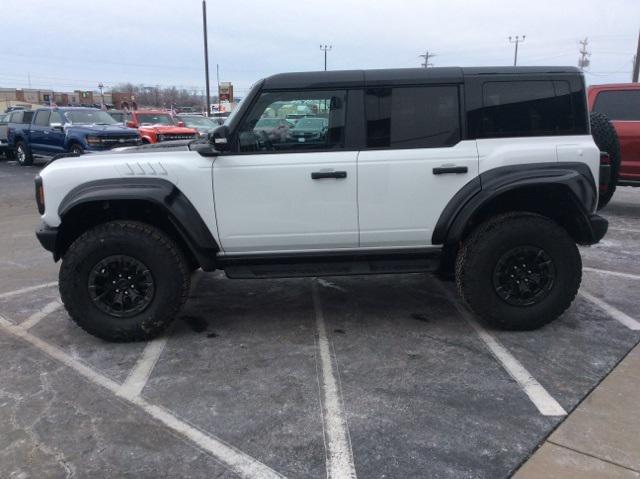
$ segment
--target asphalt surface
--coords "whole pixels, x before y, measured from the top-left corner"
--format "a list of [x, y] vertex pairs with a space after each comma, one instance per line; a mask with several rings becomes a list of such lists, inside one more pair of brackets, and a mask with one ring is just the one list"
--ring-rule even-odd
[[0, 440], [0, 476], [12, 478], [105, 477], [317, 477], [404, 478], [507, 478], [640, 340], [640, 332], [628, 326], [640, 318], [637, 294], [640, 277], [640, 189], [621, 188], [605, 211], [612, 228], [601, 244], [582, 250], [585, 269], [581, 296], [559, 320], [535, 332], [502, 332], [481, 326], [458, 305], [453, 286], [423, 274], [271, 280], [230, 280], [219, 274], [196, 273], [189, 301], [178, 321], [163, 339], [147, 344], [110, 344], [89, 336], [73, 324], [59, 305], [56, 284], [58, 267], [32, 234], [39, 220], [33, 199], [33, 178], [40, 166], [24, 168], [0, 160]]

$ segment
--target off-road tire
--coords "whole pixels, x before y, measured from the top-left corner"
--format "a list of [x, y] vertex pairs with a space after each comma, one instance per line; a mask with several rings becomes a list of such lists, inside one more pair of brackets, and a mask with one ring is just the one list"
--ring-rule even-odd
[[[560, 316], [571, 304], [577, 294], [581, 281], [582, 266], [580, 254], [574, 241], [564, 229], [552, 220], [538, 214], [521, 212], [512, 212], [495, 216], [480, 225], [464, 240], [456, 260], [456, 281], [459, 294], [468, 307], [484, 321], [502, 329], [517, 330], [529, 330], [538, 328]], [[501, 258], [509, 251], [523, 246], [542, 249], [551, 260], [555, 269], [555, 278], [547, 295], [534, 304], [523, 306], [511, 304], [500, 297], [494, 284], [494, 273]]]
[[19, 165], [24, 166], [31, 166], [33, 163], [33, 156], [31, 152], [25, 143], [21, 141], [17, 141], [15, 149], [15, 157]]
[[590, 112], [591, 131], [594, 141], [600, 150], [608, 153], [610, 157], [611, 172], [609, 185], [606, 192], [600, 192], [598, 204], [598, 210], [607, 205], [615, 192], [618, 179], [621, 159], [619, 140], [614, 127], [606, 115], [598, 112]]
[[[182, 251], [170, 238], [157, 228], [143, 223], [131, 221], [112, 221], [98, 226], [79, 236], [64, 254], [59, 275], [59, 287], [62, 300], [72, 320], [90, 334], [109, 341], [124, 342], [148, 340], [157, 336], [174, 320], [188, 296], [190, 284], [190, 274], [187, 261]], [[154, 295], [145, 309], [131, 317], [116, 317], [103, 311], [91, 300], [89, 282], [91, 272], [100, 261], [113, 255], [127, 255], [144, 264], [149, 270], [154, 282]]]

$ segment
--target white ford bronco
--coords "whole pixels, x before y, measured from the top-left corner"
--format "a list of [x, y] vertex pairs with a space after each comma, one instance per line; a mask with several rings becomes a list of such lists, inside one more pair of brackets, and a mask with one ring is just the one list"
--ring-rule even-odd
[[36, 234], [43, 246], [62, 262], [59, 279], [60, 295], [72, 319], [89, 333], [113, 341], [144, 340], [158, 335], [177, 315], [188, 294], [191, 272], [223, 270], [229, 278], [258, 278], [440, 271], [444, 275], [454, 275], [462, 299], [476, 315], [502, 328], [533, 329], [558, 317], [573, 301], [581, 281], [581, 259], [577, 245], [598, 243], [607, 230], [607, 221], [596, 214], [601, 155], [590, 134], [584, 79], [578, 69], [555, 67], [501, 68], [447, 68], [314, 72], [278, 74], [257, 82], [228, 120], [206, 140], [127, 148], [117, 151], [56, 159], [36, 177], [36, 199], [43, 222]]

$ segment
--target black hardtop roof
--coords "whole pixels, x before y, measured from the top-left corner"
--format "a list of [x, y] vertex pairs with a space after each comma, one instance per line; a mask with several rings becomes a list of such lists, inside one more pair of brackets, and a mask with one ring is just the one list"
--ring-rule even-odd
[[462, 82], [465, 76], [488, 75], [500, 75], [523, 74], [529, 75], [542, 74], [557, 74], [562, 73], [581, 74], [580, 70], [575, 67], [541, 66], [511, 67], [498, 66], [500, 67], [452, 67], [418, 68], [359, 70], [317, 71], [283, 73], [270, 76], [263, 80], [263, 89], [314, 88], [373, 86], [381, 84], [451, 83]]

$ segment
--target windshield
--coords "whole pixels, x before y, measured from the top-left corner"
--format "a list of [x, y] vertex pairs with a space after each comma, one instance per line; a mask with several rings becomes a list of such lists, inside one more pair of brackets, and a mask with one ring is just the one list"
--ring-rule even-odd
[[328, 120], [321, 118], [302, 118], [297, 122], [296, 127], [297, 128], [321, 129], [328, 125]]
[[121, 112], [109, 112], [108, 114], [115, 120], [118, 122], [123, 123], [124, 123], [125, 119], [125, 114]]
[[281, 123], [281, 119], [263, 119], [265, 118], [261, 119], [256, 123], [256, 127], [276, 127]]
[[204, 117], [194, 116], [181, 116], [177, 118], [179, 121], [183, 121], [187, 127], [199, 127], [212, 128], [218, 125], [208, 118]]
[[167, 125], [174, 125], [173, 119], [170, 115], [166, 114], [155, 114], [149, 113], [147, 114], [138, 114], [136, 115], [138, 123], [142, 125], [143, 124], [149, 124], [156, 125], [154, 124]]
[[106, 125], [111, 125], [117, 123], [110, 115], [103, 111], [99, 110], [72, 110], [64, 113], [64, 116], [68, 122], [74, 124], [87, 125], [91, 124]]

